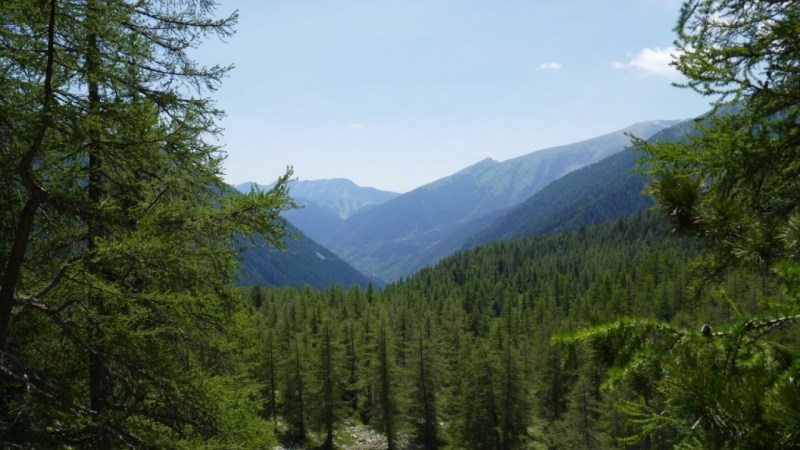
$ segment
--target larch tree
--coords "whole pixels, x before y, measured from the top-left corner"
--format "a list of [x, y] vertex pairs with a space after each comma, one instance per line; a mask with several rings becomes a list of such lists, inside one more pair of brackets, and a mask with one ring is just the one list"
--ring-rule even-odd
[[345, 404], [342, 393], [347, 379], [342, 369], [342, 351], [335, 329], [332, 324], [332, 319], [326, 318], [321, 327], [317, 351], [318, 355], [314, 373], [314, 381], [316, 385], [313, 390], [313, 399], [312, 404], [315, 410], [315, 420], [322, 429], [326, 438], [320, 448], [334, 449], [334, 431], [340, 420], [341, 412]]
[[501, 448], [501, 439], [498, 432], [500, 427], [498, 407], [496, 402], [494, 365], [487, 348], [488, 346], [481, 345], [472, 350], [464, 381], [465, 386], [462, 390], [462, 400], [463, 404], [462, 417], [460, 417], [458, 442], [461, 446], [484, 450], [491, 450]]
[[375, 339], [375, 357], [373, 378], [374, 382], [375, 396], [373, 407], [371, 425], [376, 425], [386, 436], [388, 449], [393, 450], [397, 449], [398, 417], [398, 411], [395, 374], [396, 369], [393, 352], [393, 343], [391, 339], [387, 318], [382, 318]]
[[684, 3], [676, 28], [678, 34], [674, 64], [686, 77], [684, 86], [714, 100], [714, 112], [697, 123], [697, 131], [684, 142], [653, 143], [637, 142], [644, 154], [642, 167], [653, 179], [648, 189], [677, 230], [697, 237], [706, 250], [696, 261], [699, 294], [704, 295], [727, 270], [744, 267], [760, 274], [767, 298], [754, 302], [728, 296], [719, 284], [712, 295], [726, 304], [729, 316], [711, 324], [701, 319], [692, 329], [650, 320], [621, 320], [577, 334], [577, 340], [589, 340], [599, 349], [617, 348], [615, 368], [609, 384], [628, 387], [635, 399], [621, 403], [621, 409], [640, 426], [628, 442], [655, 442], [687, 448], [759, 448], [767, 444], [779, 448], [800, 447], [800, 384], [800, 354], [797, 350], [797, 324], [800, 314], [800, 168], [800, 3], [788, 1], [754, 0], [689, 0]]
[[279, 244], [284, 229], [278, 213], [289, 204], [283, 176], [274, 190], [244, 196], [231, 194], [221, 178], [222, 152], [206, 140], [219, 131], [214, 123], [220, 114], [208, 97], [228, 68], [199, 66], [187, 53], [204, 38], [230, 36], [237, 16], [213, 19], [214, 2], [206, 0], [161, 1], [87, 0], [10, 0], [0, 3], [0, 197], [3, 213], [0, 223], [0, 354], [2, 443], [10, 445], [112, 447], [124, 446], [158, 447], [170, 442], [221, 439], [227, 435], [224, 378], [232, 367], [219, 359], [237, 297], [233, 288], [235, 237], [260, 233], [269, 243]]
[[435, 352], [436, 339], [431, 330], [430, 318], [425, 318], [423, 323], [418, 323], [414, 332], [414, 336], [409, 342], [409, 349], [408, 353], [409, 363], [410, 391], [407, 416], [414, 426], [417, 440], [423, 449], [430, 450], [439, 448], [440, 444], [437, 398], [438, 384], [437, 376], [438, 368]]

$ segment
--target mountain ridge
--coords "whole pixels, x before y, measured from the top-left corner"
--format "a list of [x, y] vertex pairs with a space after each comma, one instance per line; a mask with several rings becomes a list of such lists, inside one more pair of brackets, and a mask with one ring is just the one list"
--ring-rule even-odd
[[[493, 223], [464, 241], [463, 250], [494, 241], [536, 237], [543, 234], [573, 230], [579, 227], [617, 219], [648, 208], [653, 204], [652, 199], [641, 192], [647, 183], [646, 177], [635, 171], [639, 157], [636, 152], [626, 150], [568, 174], [552, 183], [507, 212]], [[654, 134], [646, 140], [650, 142], [675, 141], [686, 139], [689, 134], [693, 132], [695, 119], [681, 121]]]
[[357, 212], [339, 225], [337, 231], [326, 236], [320, 243], [366, 274], [388, 281], [406, 276], [446, 255], [436, 253], [436, 244], [449, 238], [450, 234], [485, 216], [518, 204], [557, 179], [579, 168], [591, 164], [623, 150], [629, 143], [628, 133], [648, 137], [678, 122], [660, 120], [638, 123], [604, 135], [574, 143], [540, 150], [501, 162], [486, 158], [453, 174], [400, 195], [374, 207]]
[[[502, 161], [487, 157], [452, 174], [402, 194], [361, 187], [346, 179], [291, 181], [290, 193], [303, 208], [282, 214], [316, 244], [338, 256], [356, 271], [378, 283], [395, 280], [411, 274], [459, 250], [492, 241], [567, 229], [576, 224], [595, 223], [645, 208], [649, 205], [640, 193], [644, 178], [627, 173], [636, 159], [623, 149], [629, 145], [629, 134], [644, 138], [665, 134], [681, 121], [657, 120], [637, 123], [616, 131], [574, 143], [540, 150]], [[269, 186], [246, 183], [236, 187], [242, 192], [256, 186], [265, 190]], [[520, 212], [521, 205], [531, 204], [532, 211]], [[516, 223], [520, 229], [497, 234], [498, 230], [512, 229]]]
[[[351, 180], [344, 178], [331, 178], [329, 179], [307, 180], [292, 180], [288, 183], [289, 193], [300, 206], [311, 203], [334, 212], [342, 219], [346, 219], [362, 208], [383, 203], [401, 194], [378, 189], [371, 187], [360, 186]], [[269, 190], [275, 183], [262, 185], [255, 182], [246, 182], [235, 186], [238, 191], [246, 193], [255, 187], [262, 190]]]

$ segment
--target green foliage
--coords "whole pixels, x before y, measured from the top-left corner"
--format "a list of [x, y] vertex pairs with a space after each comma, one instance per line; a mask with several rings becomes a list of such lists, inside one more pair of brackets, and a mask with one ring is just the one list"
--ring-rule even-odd
[[[716, 113], [700, 124], [687, 142], [637, 143], [644, 154], [642, 165], [653, 180], [648, 190], [679, 231], [699, 237], [706, 251], [695, 263], [698, 290], [717, 285], [707, 302], [710, 307], [722, 300], [730, 313], [707, 321], [698, 332], [666, 323], [620, 321], [573, 334], [567, 341], [587, 342], [614, 366], [610, 380], [620, 383], [613, 387], [631, 398], [621, 408], [640, 428], [625, 443], [659, 443], [685, 448], [759, 448], [767, 442], [783, 448], [797, 447], [797, 402], [790, 396], [778, 398], [776, 392], [793, 388], [786, 384], [796, 371], [797, 352], [795, 323], [800, 317], [800, 300], [797, 289], [796, 227], [798, 188], [798, 100], [797, 28], [800, 23], [800, 9], [792, 2], [712, 0], [686, 1], [677, 25], [679, 51], [676, 65], [687, 77], [686, 87], [715, 98]], [[720, 287], [724, 274], [741, 266], [758, 272], [765, 297], [753, 299]]]
[[157, 3], [110, 0], [80, 2], [7, 0], [0, 5], [4, 27], [0, 36], [0, 219], [3, 272], [0, 288], [0, 443], [25, 448], [90, 447], [260, 448], [274, 445], [273, 425], [285, 440], [332, 449], [343, 423], [360, 420], [385, 434], [390, 449], [412, 439], [426, 448], [632, 447], [637, 448], [758, 448], [768, 443], [787, 448], [800, 446], [798, 335], [800, 284], [796, 89], [797, 5], [780, 2], [689, 1], [679, 21], [679, 67], [688, 75], [688, 86], [703, 93], [728, 95], [736, 106], [698, 126], [698, 132], [683, 143], [641, 143], [658, 205], [688, 237], [672, 232], [655, 213], [639, 213], [619, 221], [533, 239], [495, 243], [459, 254], [384, 288], [259, 288], [240, 293], [232, 285], [235, 240], [253, 238], [279, 247], [285, 229], [277, 214], [289, 204], [284, 176], [272, 191], [231, 195], [219, 179], [220, 154], [201, 137], [214, 131], [216, 112], [202, 93], [214, 87], [225, 69], [196, 67], [183, 51], [199, 35], [227, 34], [234, 19], [210, 19], [206, 2]]
[[104, 0], [78, 2], [9, 0], [0, 4], [0, 121], [0, 186], [3, 215], [0, 221], [0, 371], [0, 440], [3, 446], [42, 447], [163, 447], [179, 441], [191, 446], [267, 445], [272, 431], [262, 427], [250, 395], [257, 391], [249, 370], [234, 352], [240, 299], [233, 285], [235, 236], [259, 236], [276, 245], [284, 231], [278, 212], [289, 204], [284, 176], [272, 191], [228, 196], [221, 178], [222, 154], [204, 139], [218, 132], [214, 122], [220, 115], [206, 95], [216, 87], [227, 68], [198, 66], [185, 52], [202, 38], [230, 36], [236, 16], [214, 19], [206, 1], [175, 2]]
[[[678, 141], [638, 142], [645, 153], [643, 168], [654, 179], [648, 189], [673, 222], [669, 227], [656, 213], [636, 214], [618, 222], [527, 240], [498, 242], [460, 253], [382, 290], [343, 294], [339, 291], [279, 290], [261, 309], [266, 318], [275, 316], [275, 311], [293, 311], [283, 319], [295, 335], [307, 333], [309, 347], [319, 346], [319, 318], [331, 314], [339, 320], [330, 323], [345, 340], [346, 387], [340, 394], [352, 415], [389, 434], [392, 447], [407, 433], [423, 445], [456, 448], [758, 448], [768, 443], [787, 448], [798, 447], [797, 350], [800, 286], [797, 168], [795, 76], [790, 57], [766, 57], [774, 67], [758, 76], [759, 64], [736, 66], [767, 48], [791, 51], [796, 44], [781, 41], [797, 19], [797, 7], [790, 3], [752, 2], [752, 9], [734, 1], [691, 1], [679, 21], [680, 68], [689, 76], [688, 86], [708, 94], [720, 93], [739, 82], [733, 105], [720, 103], [718, 111]], [[725, 35], [736, 48], [748, 39], [738, 30], [776, 38], [772, 46], [759, 45], [740, 53], [724, 49]], [[403, 405], [395, 395], [398, 389], [408, 389], [413, 405]], [[428, 350], [415, 334], [426, 329]], [[737, 54], [730, 66], [715, 64]]]
[[439, 428], [439, 421], [437, 392], [439, 388], [439, 380], [441, 376], [439, 366], [439, 358], [436, 354], [435, 335], [434, 337], [430, 318], [423, 323], [419, 323], [413, 338], [409, 340], [407, 353], [411, 391], [406, 414], [414, 425], [414, 432], [420, 444], [424, 449], [430, 450], [438, 448], [441, 443]]
[[[288, 343], [297, 337], [303, 346], [300, 364], [305, 372], [306, 405], [317, 405], [315, 397], [326, 390], [326, 378], [314, 375], [324, 343], [325, 326], [335, 338], [333, 365], [337, 430], [349, 421], [363, 421], [376, 430], [387, 431], [386, 416], [394, 433], [393, 446], [410, 439], [427, 448], [524, 448], [568, 443], [615, 446], [615, 438], [629, 435], [633, 427], [611, 406], [610, 393], [599, 388], [609, 379], [606, 370], [615, 360], [612, 347], [636, 331], [639, 340], [630, 343], [629, 359], [647, 345], [653, 330], [663, 326], [665, 336], [682, 327], [665, 322], [701, 312], [712, 319], [730, 313], [730, 306], [722, 301], [713, 309], [702, 308], [685, 292], [690, 276], [687, 260], [698, 251], [693, 241], [671, 235], [654, 214], [640, 214], [620, 222], [532, 240], [501, 242], [460, 254], [382, 290], [269, 288], [259, 291], [261, 323]], [[650, 319], [622, 319], [605, 355], [550, 343], [555, 333], [593, 325], [597, 327], [583, 333], [587, 342], [602, 332], [599, 323], [621, 314], [646, 316]], [[300, 401], [292, 389], [294, 357], [289, 346], [275, 352], [289, 362], [275, 366], [277, 410], [290, 431]], [[306, 414], [306, 445], [323, 445], [326, 433], [324, 423], [313, 418], [321, 408], [314, 406]], [[731, 281], [729, 291], [738, 293], [752, 278], [738, 273], [738, 282]], [[588, 430], [577, 423], [590, 423]]]
[[796, 31], [799, 18], [796, 4], [765, 1], [749, 2], [746, 8], [741, 2], [702, 0], [686, 2], [677, 27], [679, 50], [676, 66], [687, 76], [686, 86], [704, 95], [717, 96], [715, 106], [725, 113], [711, 117], [708, 124], [698, 124], [698, 132], [686, 143], [642, 144], [649, 173], [658, 179], [651, 190], [662, 208], [672, 215], [681, 229], [704, 237], [715, 246], [724, 263], [744, 263], [767, 268], [777, 259], [794, 254], [791, 219], [795, 214], [799, 192], [795, 180], [800, 170], [798, 150], [798, 64], [793, 56], [797, 49]]
[[492, 362], [486, 349], [477, 345], [471, 353], [463, 397], [464, 401], [463, 408], [463, 423], [460, 442], [461, 446], [470, 446], [477, 449], [494, 449], [500, 446], [498, 407], [495, 396], [496, 382], [492, 369]]

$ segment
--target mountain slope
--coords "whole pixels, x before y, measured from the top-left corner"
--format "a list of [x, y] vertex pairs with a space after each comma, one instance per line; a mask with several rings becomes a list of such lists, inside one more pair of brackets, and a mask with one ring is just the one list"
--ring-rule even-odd
[[[319, 242], [328, 241], [333, 233], [343, 226], [345, 219], [360, 211], [383, 203], [396, 197], [400, 194], [394, 192], [384, 191], [369, 187], [362, 187], [347, 179], [338, 178], [334, 179], [290, 181], [289, 186], [289, 194], [300, 208], [284, 212], [283, 216], [289, 220], [308, 237]], [[263, 190], [269, 189], [273, 185], [261, 185], [251, 182], [238, 185], [235, 189], [245, 193], [256, 187]]]
[[[359, 186], [350, 180], [341, 178], [314, 180], [294, 180], [289, 182], [289, 194], [299, 204], [312, 203], [324, 209], [333, 213], [341, 219], [346, 219], [363, 208], [384, 203], [401, 194], [393, 192], [380, 190], [370, 187]], [[255, 187], [264, 190], [270, 189], [272, 185], [262, 185], [252, 182], [246, 182], [235, 187], [241, 192], [246, 193]]]
[[[573, 172], [552, 183], [509, 211], [502, 217], [467, 241], [464, 248], [485, 244], [497, 240], [507, 240], [537, 236], [542, 234], [565, 231], [616, 219], [649, 208], [653, 203], [652, 199], [641, 193], [647, 182], [646, 177], [635, 172], [639, 154], [633, 151], [624, 151], [594, 164]], [[693, 130], [694, 120], [687, 120], [665, 129], [649, 138], [650, 142], [683, 140]]]
[[279, 286], [286, 285], [300, 287], [308, 285], [321, 290], [335, 284], [347, 287], [354, 285], [366, 288], [369, 280], [330, 251], [302, 234], [295, 228], [290, 226], [287, 231], [293, 235], [283, 238], [287, 251], [278, 251], [264, 246], [263, 240], [257, 240], [256, 246], [247, 246], [237, 255], [240, 262], [239, 277], [239, 285], [247, 285]]
[[461, 230], [468, 229], [470, 223], [518, 204], [552, 182], [568, 173], [617, 153], [629, 144], [628, 131], [646, 138], [675, 123], [674, 121], [656, 121], [636, 124], [630, 127], [592, 139], [568, 145], [543, 150], [502, 162], [486, 159], [457, 173], [399, 196], [383, 204], [355, 214], [336, 232], [319, 241], [362, 272], [386, 280], [393, 280], [406, 275], [446, 255], [448, 246], [438, 245]]
[[338, 179], [294, 181], [290, 185], [290, 193], [293, 197], [313, 202], [336, 212], [341, 219], [346, 219], [364, 208], [384, 203], [399, 195], [398, 193], [380, 190], [370, 187], [362, 187], [347, 179], [337, 178]]

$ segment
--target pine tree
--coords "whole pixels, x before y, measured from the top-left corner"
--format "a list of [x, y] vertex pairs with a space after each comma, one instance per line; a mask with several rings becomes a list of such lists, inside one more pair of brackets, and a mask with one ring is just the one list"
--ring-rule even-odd
[[301, 341], [300, 332], [289, 337], [284, 369], [283, 407], [283, 413], [288, 425], [287, 435], [290, 440], [296, 442], [303, 442], [307, 437], [307, 418], [308, 414], [307, 407], [307, 378], [305, 346]]
[[275, 353], [275, 345], [274, 330], [270, 327], [261, 325], [265, 328], [262, 332], [263, 336], [264, 361], [262, 375], [265, 382], [265, 399], [264, 412], [275, 423], [277, 419], [277, 412], [278, 408], [277, 401], [278, 382], [277, 375], [277, 367], [278, 363]]
[[343, 396], [353, 414], [359, 409], [359, 396], [361, 395], [362, 385], [361, 372], [359, 360], [360, 353], [358, 349], [358, 339], [355, 333], [355, 329], [353, 321], [347, 321], [344, 325], [344, 344], [345, 348], [344, 361], [344, 371], [347, 375], [343, 391]]
[[[600, 383], [599, 376], [599, 368], [591, 361], [584, 361], [581, 354], [576, 362], [577, 372], [575, 379], [567, 396], [566, 409], [562, 419], [556, 428], [560, 443], [566, 448], [599, 448], [604, 441], [602, 435], [597, 430], [597, 424], [599, 413], [599, 404], [601, 400], [599, 396]], [[575, 349], [576, 353], [580, 353], [580, 349]]]

